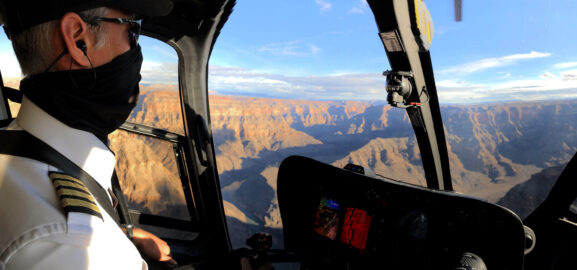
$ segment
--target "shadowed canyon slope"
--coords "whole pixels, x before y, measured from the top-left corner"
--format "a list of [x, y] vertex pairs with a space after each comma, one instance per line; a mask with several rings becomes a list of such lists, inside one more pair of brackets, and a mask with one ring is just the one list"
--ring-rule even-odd
[[525, 218], [543, 202], [548, 195], [553, 186], [567, 164], [561, 165], [545, 169], [537, 174], [532, 175], [529, 180], [516, 186], [509, 190], [505, 196], [499, 200], [498, 204], [506, 207], [514, 211], [521, 219]]
[[[377, 174], [417, 184], [425, 182], [417, 143], [405, 111], [377, 102], [313, 101], [221, 96], [212, 95], [210, 99], [212, 128], [223, 195], [228, 216], [237, 219], [233, 231], [242, 223], [253, 229], [240, 229], [233, 240], [235, 244], [242, 243], [252, 232], [278, 228], [282, 226], [276, 200], [276, 171], [281, 161], [289, 155], [303, 155], [340, 167], [349, 162], [371, 167]], [[466, 106], [443, 106], [442, 111], [449, 148], [450, 161], [455, 189], [461, 192], [480, 196], [494, 202], [498, 201], [512, 187], [527, 180], [540, 170], [567, 162], [577, 149], [577, 136], [575, 124], [577, 119], [577, 101], [544, 103], [520, 103]], [[130, 146], [118, 151], [119, 157], [137, 155], [131, 162], [121, 164], [135, 173], [134, 180], [126, 180], [122, 187], [134, 189], [130, 198], [134, 203], [155, 213], [184, 201], [183, 197], [162, 201], [163, 206], [148, 202], [146, 198], [168, 198], [177, 197], [166, 192], [180, 193], [178, 180], [167, 184], [154, 184], [163, 174], [161, 167], [175, 171], [169, 161], [170, 149], [157, 151], [156, 144], [149, 142], [140, 147]], [[168, 129], [183, 134], [177, 92], [142, 89], [141, 105], [133, 112], [130, 120]], [[123, 145], [127, 137], [116, 135], [118, 145]]]

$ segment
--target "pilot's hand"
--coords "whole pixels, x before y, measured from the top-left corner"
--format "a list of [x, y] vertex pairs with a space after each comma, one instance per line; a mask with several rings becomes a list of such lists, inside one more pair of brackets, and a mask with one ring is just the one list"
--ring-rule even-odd
[[171, 256], [170, 248], [167, 243], [155, 235], [142, 229], [138, 228], [133, 228], [133, 242], [138, 249], [145, 255], [151, 259], [166, 263], [173, 264], [178, 264]]

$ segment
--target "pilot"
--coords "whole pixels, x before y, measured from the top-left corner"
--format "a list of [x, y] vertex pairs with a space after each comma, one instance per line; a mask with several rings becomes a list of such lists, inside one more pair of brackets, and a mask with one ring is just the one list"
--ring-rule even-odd
[[[3, 24], [20, 64], [24, 77], [19, 87], [24, 96], [18, 116], [6, 129], [24, 131], [46, 143], [86, 172], [105, 193], [106, 204], [112, 205], [111, 178], [115, 165], [115, 157], [108, 147], [107, 136], [124, 122], [136, 104], [139, 92], [140, 70], [143, 59], [138, 41], [141, 26], [138, 18], [167, 15], [172, 8], [172, 1], [166, 0], [0, 0], [0, 24]], [[139, 252], [153, 259], [173, 263], [168, 245], [157, 237], [143, 230], [135, 229], [130, 239], [103, 207], [102, 200], [95, 199], [94, 192], [74, 175], [36, 160], [4, 154], [0, 156], [0, 270], [25, 269], [148, 269]]]

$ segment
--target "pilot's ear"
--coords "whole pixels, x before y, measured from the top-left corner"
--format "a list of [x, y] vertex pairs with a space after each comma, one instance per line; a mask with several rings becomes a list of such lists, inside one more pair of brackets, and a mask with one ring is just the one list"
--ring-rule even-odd
[[[73, 68], [86, 68], [90, 67], [90, 62], [86, 54], [87, 46], [90, 46], [91, 42], [85, 42], [92, 40], [89, 34], [87, 25], [81, 17], [77, 13], [70, 12], [63, 16], [60, 23], [60, 29], [64, 45], [72, 58], [73, 64]], [[85, 45], [84, 47], [78, 46], [79, 41], [82, 41]]]

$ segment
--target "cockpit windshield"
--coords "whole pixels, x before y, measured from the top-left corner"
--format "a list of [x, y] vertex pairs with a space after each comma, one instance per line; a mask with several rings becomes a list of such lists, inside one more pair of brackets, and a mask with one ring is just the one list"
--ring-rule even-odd
[[482, 1], [463, 1], [463, 20], [455, 23], [449, 5], [427, 2], [435, 23], [435, 38], [431, 50], [441, 107], [450, 153], [452, 178], [455, 188], [462, 193], [471, 194], [508, 207], [523, 218], [542, 202], [564, 167], [577, 150], [577, 139], [572, 131], [577, 111], [576, 103], [577, 91], [577, 54], [570, 44], [574, 41], [576, 21], [571, 14], [577, 7], [573, 1]]
[[[339, 1], [317, 0], [304, 3], [239, 1], [216, 45], [211, 58], [209, 80], [211, 116], [219, 172], [233, 246], [240, 247], [251, 234], [259, 231], [278, 232], [282, 226], [276, 200], [276, 175], [280, 161], [290, 155], [303, 155], [341, 168], [350, 163], [362, 166], [376, 176], [427, 186], [418, 145], [405, 109], [394, 108], [387, 104], [384, 71], [390, 68], [371, 10], [366, 1]], [[577, 56], [572, 47], [577, 24], [572, 14], [576, 9], [575, 1], [471, 1], [463, 0], [461, 21], [456, 21], [454, 1], [426, 1], [434, 25], [430, 51], [448, 148], [453, 187], [458, 192], [475, 196], [506, 206], [524, 218], [542, 201], [567, 162], [577, 150], [577, 139], [573, 124], [577, 115]]]

